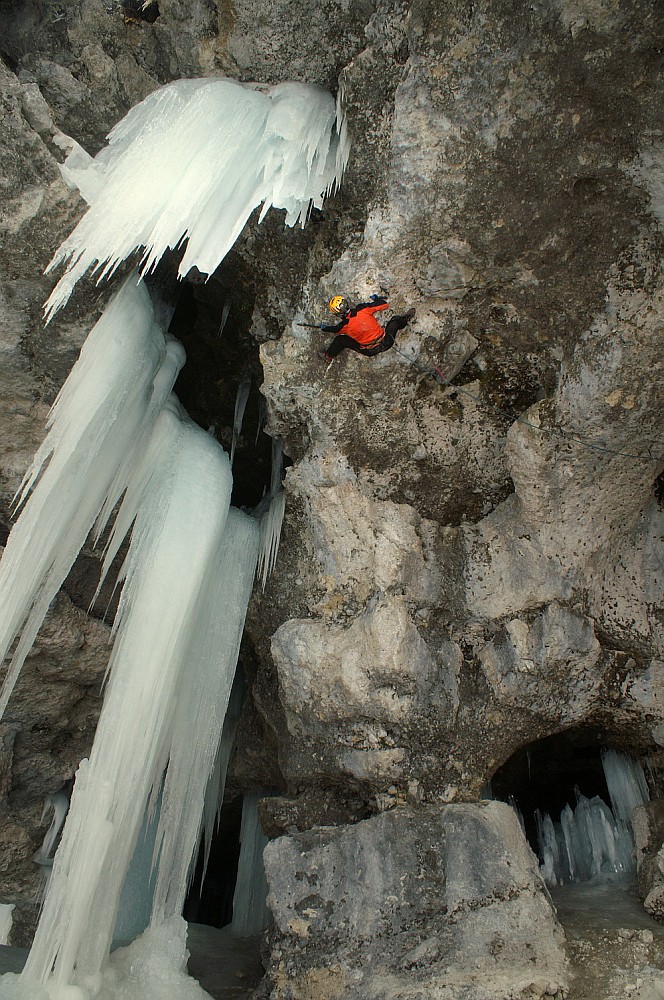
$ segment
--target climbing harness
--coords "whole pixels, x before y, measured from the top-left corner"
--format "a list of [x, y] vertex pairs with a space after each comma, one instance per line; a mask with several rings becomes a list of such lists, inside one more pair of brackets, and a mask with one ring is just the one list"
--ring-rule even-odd
[[427, 368], [419, 364], [394, 345], [394, 350], [412, 366], [424, 374], [432, 378], [443, 387], [449, 387], [465, 395], [484, 406], [490, 408], [511, 421], [521, 423], [541, 433], [547, 434], [576, 443], [591, 450], [642, 461], [656, 461], [649, 449], [647, 455], [628, 453], [593, 444], [576, 435], [566, 433], [556, 429], [539, 426], [522, 416], [516, 416], [460, 386], [452, 384], [451, 380], [446, 378], [439, 367]]

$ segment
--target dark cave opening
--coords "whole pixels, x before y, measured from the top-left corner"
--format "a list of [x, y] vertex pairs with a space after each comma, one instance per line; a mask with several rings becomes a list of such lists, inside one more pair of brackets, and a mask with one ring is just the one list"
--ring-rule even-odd
[[126, 21], [133, 23], [143, 22], [149, 24], [153, 24], [159, 18], [160, 14], [158, 3], [154, 1], [147, 4], [142, 0], [123, 0], [121, 7], [122, 14]]
[[190, 417], [203, 428], [211, 431], [227, 452], [231, 452], [235, 406], [238, 387], [247, 379], [252, 380], [234, 458], [232, 505], [250, 510], [259, 503], [270, 484], [272, 440], [264, 431], [265, 411], [260, 388], [263, 378], [257, 342], [247, 331], [250, 318], [244, 301], [237, 301], [219, 280], [212, 278], [204, 283], [186, 281], [178, 283], [178, 297], [169, 330], [184, 346], [188, 358], [173, 389]]
[[220, 928], [231, 922], [233, 913], [233, 899], [236, 882], [240, 849], [240, 832], [242, 812], [242, 795], [238, 795], [230, 801], [225, 802], [211, 844], [207, 869], [204, 874], [204, 843], [200, 844], [194, 873], [182, 913], [185, 920]]
[[522, 815], [527, 839], [534, 852], [539, 855], [539, 849], [535, 816], [536, 810], [543, 814], [548, 813], [556, 822], [567, 804], [574, 809], [579, 793], [589, 799], [597, 796], [610, 805], [609, 792], [602, 762], [602, 751], [609, 748], [604, 734], [588, 728], [567, 731], [537, 741], [518, 751], [497, 770], [490, 781], [491, 797], [514, 804]]

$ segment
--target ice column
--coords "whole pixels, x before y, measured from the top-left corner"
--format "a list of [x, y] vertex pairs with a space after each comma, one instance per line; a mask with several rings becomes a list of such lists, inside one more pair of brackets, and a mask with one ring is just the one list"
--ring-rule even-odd
[[196, 676], [190, 660], [199, 594], [209, 586], [221, 542], [231, 491], [230, 465], [222, 449], [205, 432], [192, 425], [173, 396], [160, 414], [133, 475], [116, 519], [107, 560], [111, 558], [128, 526], [135, 521], [123, 573], [125, 581], [114, 629], [116, 633], [109, 669], [110, 677], [89, 763], [83, 762], [77, 774], [69, 816], [57, 854], [40, 922], [23, 975], [43, 981], [51, 975], [57, 983], [72, 983], [75, 965], [78, 975], [97, 975], [108, 953], [122, 885], [135, 845], [148, 795], [158, 793], [174, 730], [182, 671], [188, 669]]
[[609, 749], [601, 755], [613, 810], [597, 795], [591, 799], [577, 792], [576, 808], [566, 805], [557, 824], [548, 814], [535, 813], [543, 876], [549, 884], [604, 878], [634, 870], [634, 845], [631, 821], [633, 809], [650, 798], [640, 763]]
[[175, 698], [175, 710], [157, 842], [160, 858], [152, 921], [157, 924], [182, 913], [191, 865], [199, 839], [207, 785], [214, 765], [235, 672], [246, 612], [254, 577], [258, 547], [258, 526], [254, 519], [231, 507], [220, 548], [208, 573], [194, 616], [188, 627], [189, 646], [185, 653], [185, 662], [197, 665], [195, 672], [183, 671]]
[[263, 861], [263, 853], [268, 840], [262, 830], [258, 816], [257, 806], [263, 792], [251, 792], [244, 795], [240, 837], [241, 845], [233, 907], [232, 930], [239, 936], [247, 937], [260, 934], [267, 926], [269, 915], [266, 903], [268, 890]]

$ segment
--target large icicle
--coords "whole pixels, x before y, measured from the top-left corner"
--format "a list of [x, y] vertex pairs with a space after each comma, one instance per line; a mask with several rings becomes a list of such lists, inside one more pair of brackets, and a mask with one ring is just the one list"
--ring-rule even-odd
[[42, 811], [41, 824], [52, 809], [53, 811], [52, 820], [40, 848], [33, 856], [33, 860], [37, 863], [49, 867], [53, 862], [53, 852], [59, 835], [64, 824], [69, 807], [69, 797], [65, 791], [61, 790], [47, 797]]
[[605, 750], [602, 754], [602, 763], [614, 815], [625, 824], [631, 826], [632, 822], [632, 815], [635, 808], [648, 802], [650, 797], [647, 784], [643, 770], [639, 762], [613, 750]]
[[188, 627], [189, 645], [184, 655], [187, 662], [196, 665], [196, 670], [183, 672], [175, 701], [175, 716], [171, 739], [157, 842], [160, 860], [151, 924], [159, 924], [182, 913], [191, 865], [199, 840], [207, 785], [214, 765], [234, 676], [248, 603], [252, 588], [258, 548], [258, 526], [255, 519], [231, 507], [221, 545], [199, 598], [194, 619]]
[[0, 565], [0, 663], [21, 629], [22, 633], [0, 696], [0, 717], [4, 711], [22, 665], [48, 609], [63, 582], [105, 502], [109, 513], [125, 486], [135, 456], [173, 384], [185, 357], [181, 345], [170, 337], [168, 343], [156, 322], [148, 291], [134, 274], [127, 279], [87, 338], [79, 358], [54, 403], [47, 423], [48, 433], [25, 476], [17, 498], [22, 513], [11, 531]]
[[130, 482], [115, 523], [116, 532], [136, 518], [124, 569], [125, 581], [115, 626], [116, 636], [110, 664], [110, 677], [89, 763], [83, 761], [77, 774], [70, 812], [56, 858], [37, 933], [23, 973], [25, 979], [62, 984], [97, 976], [108, 954], [122, 884], [132, 856], [149, 792], [159, 788], [171, 741], [182, 669], [196, 669], [189, 661], [198, 599], [209, 585], [225, 523], [231, 491], [231, 474], [227, 456], [208, 434], [191, 424], [174, 397], [158, 418]]
[[141, 270], [150, 270], [168, 249], [187, 244], [178, 272], [184, 277], [193, 266], [210, 275], [228, 252], [253, 210], [262, 204], [261, 220], [271, 206], [286, 209], [286, 225], [303, 224], [311, 205], [321, 207], [324, 196], [339, 183], [348, 157], [348, 144], [332, 96], [319, 86], [287, 82], [274, 87], [241, 84], [229, 79], [178, 80], [150, 94], [109, 133], [109, 144], [92, 161], [79, 153], [65, 165], [69, 182], [76, 184], [90, 203], [89, 210], [52, 258], [49, 270], [64, 262], [67, 268], [45, 305], [47, 320], [67, 301], [78, 279], [90, 269], [101, 278], [113, 273], [119, 263], [137, 249], [144, 248]]

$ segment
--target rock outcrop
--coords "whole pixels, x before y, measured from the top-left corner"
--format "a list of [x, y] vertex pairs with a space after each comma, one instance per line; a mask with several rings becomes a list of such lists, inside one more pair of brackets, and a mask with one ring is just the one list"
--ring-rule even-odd
[[271, 939], [269, 971], [273, 997], [320, 998], [432, 997], [447, 1000], [476, 995], [485, 998], [512, 996], [562, 996], [567, 981], [562, 932], [556, 921], [534, 857], [523, 836], [514, 811], [502, 803], [418, 807], [401, 807], [347, 828], [323, 827], [295, 836], [276, 839], [266, 847], [265, 862], [275, 926]]
[[[418, 988], [446, 998], [481, 998], [563, 988], [558, 932], [526, 848], [502, 807], [469, 805], [502, 763], [533, 741], [570, 730], [649, 758], [658, 777], [664, 740], [662, 333], [664, 314], [660, 10], [644, 0], [477, 0], [363, 0], [308, 6], [281, 0], [160, 1], [152, 10], [114, 0], [9, 0], [0, 11], [2, 107], [0, 254], [0, 524], [8, 531], [10, 499], [42, 435], [47, 409], [110, 292], [85, 281], [66, 310], [44, 331], [39, 313], [53, 283], [42, 271], [85, 207], [57, 169], [72, 138], [94, 153], [124, 111], [160, 84], [176, 78], [224, 73], [241, 80], [304, 80], [339, 89], [354, 149], [345, 183], [302, 232], [284, 231], [278, 216], [251, 224], [208, 284], [185, 286], [175, 322], [190, 357], [177, 389], [194, 418], [229, 443], [235, 388], [248, 371], [261, 380], [270, 434], [281, 436], [288, 459], [286, 517], [277, 570], [249, 608], [245, 655], [252, 698], [243, 720], [231, 788], [273, 784], [261, 814], [271, 835], [284, 834], [267, 851], [276, 921], [269, 975], [275, 997], [286, 981], [298, 996], [367, 996]], [[42, 797], [57, 790], [89, 748], [106, 654], [106, 627], [84, 614], [94, 588], [95, 555], [87, 551], [65, 587], [78, 609], [62, 596], [2, 731], [3, 900], [32, 899]], [[350, 873], [316, 909], [297, 879], [354, 846], [375, 860], [390, 851], [406, 895], [435, 933], [416, 932], [386, 901], [367, 879], [361, 904], [389, 935], [365, 928], [337, 928]], [[412, 305], [418, 313], [391, 351], [371, 360], [346, 352], [328, 369], [321, 357], [327, 336], [297, 324], [323, 320], [325, 299], [340, 291], [357, 300], [384, 291], [397, 313]], [[446, 860], [456, 816], [483, 841], [488, 859], [476, 899], [452, 888], [462, 862]], [[240, 441], [235, 462], [242, 504], [259, 502], [270, 443], [252, 427]], [[525, 973], [498, 924], [504, 920], [535, 949], [536, 968]], [[356, 957], [363, 948], [383, 978], [370, 983]], [[474, 959], [492, 967], [493, 986], [479, 979]], [[443, 986], [439, 968], [451, 961], [457, 979]], [[218, 330], [223, 305], [231, 306], [223, 338]], [[246, 419], [259, 420], [255, 393]], [[550, 950], [535, 928], [553, 934]]]

